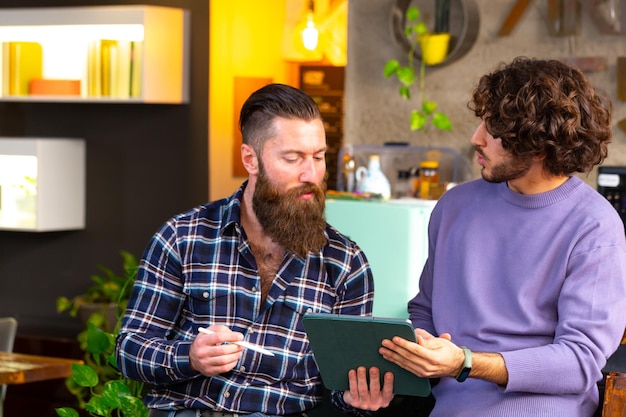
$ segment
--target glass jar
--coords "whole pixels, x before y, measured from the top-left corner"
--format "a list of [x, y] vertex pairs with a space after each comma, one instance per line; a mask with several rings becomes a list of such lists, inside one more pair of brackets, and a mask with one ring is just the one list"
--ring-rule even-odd
[[420, 199], [434, 199], [438, 198], [434, 194], [439, 187], [439, 165], [438, 161], [422, 161], [420, 165]]
[[412, 197], [412, 185], [410, 179], [410, 170], [398, 170], [397, 179], [394, 185], [394, 198]]

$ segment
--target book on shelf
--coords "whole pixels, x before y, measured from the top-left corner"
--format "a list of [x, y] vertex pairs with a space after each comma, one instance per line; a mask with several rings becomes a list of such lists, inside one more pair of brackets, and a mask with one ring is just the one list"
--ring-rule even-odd
[[88, 68], [87, 75], [88, 95], [92, 97], [103, 97], [120, 98], [139, 97], [141, 80], [141, 41], [128, 41], [108, 39], [99, 39], [89, 44], [88, 57]]
[[141, 89], [142, 79], [142, 64], [143, 50], [142, 52], [143, 45], [143, 41], [132, 41], [131, 44], [130, 75], [130, 97], [135, 98], [139, 98], [142, 93]]
[[119, 52], [118, 41], [114, 40], [103, 39], [100, 41], [101, 85], [101, 96], [106, 97], [114, 97], [116, 92], [117, 80], [117, 71]]
[[41, 44], [36, 42], [16, 41], [3, 42], [3, 49], [2, 56], [3, 62], [2, 66], [3, 70], [3, 95], [17, 95], [24, 96], [30, 93], [29, 87], [31, 80], [43, 78], [43, 52]]

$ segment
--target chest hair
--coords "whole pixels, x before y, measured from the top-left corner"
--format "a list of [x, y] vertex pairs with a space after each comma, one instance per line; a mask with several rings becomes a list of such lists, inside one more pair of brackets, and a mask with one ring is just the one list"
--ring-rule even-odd
[[261, 302], [264, 303], [269, 292], [272, 283], [277, 273], [285, 253], [284, 249], [277, 245], [271, 248], [265, 248], [252, 244], [251, 248], [257, 264], [258, 272], [261, 282]]

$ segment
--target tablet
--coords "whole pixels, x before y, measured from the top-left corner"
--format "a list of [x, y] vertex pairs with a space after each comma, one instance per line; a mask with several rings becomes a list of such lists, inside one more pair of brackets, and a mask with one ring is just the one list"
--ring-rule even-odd
[[415, 342], [416, 338], [412, 324], [408, 319], [382, 318], [318, 313], [310, 313], [303, 316], [303, 325], [308, 336], [311, 348], [320, 371], [321, 377], [325, 387], [332, 390], [349, 390], [348, 371], [363, 366], [369, 368], [376, 365], [381, 371], [381, 387], [383, 375], [390, 370], [394, 375], [394, 394], [398, 394], [425, 397], [430, 394], [430, 383], [428, 379], [419, 377], [389, 361], [385, 360], [378, 351], [383, 339], [390, 339], [394, 336], [399, 336], [405, 339]]

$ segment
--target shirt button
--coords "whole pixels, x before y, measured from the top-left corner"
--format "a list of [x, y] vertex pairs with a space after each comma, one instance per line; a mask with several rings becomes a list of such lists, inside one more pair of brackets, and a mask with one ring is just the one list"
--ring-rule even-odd
[[257, 288], [254, 286], [254, 288], [253, 286], [251, 290], [254, 292], [257, 292]]
[[238, 369], [242, 372], [245, 372], [246, 370], [245, 366], [242, 366]]
[[205, 293], [204, 291], [202, 295], [205, 299], [209, 298], [209, 292], [205, 291]]
[[225, 398], [229, 398], [230, 397], [230, 393], [229, 392], [225, 392], [224, 395]]
[[313, 309], [312, 308], [308, 308], [307, 311], [307, 313], [312, 313], [313, 311]]
[[253, 329], [249, 330], [248, 334], [249, 333], [250, 334], [254, 334], [255, 332]]

